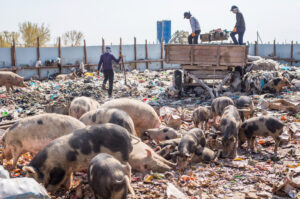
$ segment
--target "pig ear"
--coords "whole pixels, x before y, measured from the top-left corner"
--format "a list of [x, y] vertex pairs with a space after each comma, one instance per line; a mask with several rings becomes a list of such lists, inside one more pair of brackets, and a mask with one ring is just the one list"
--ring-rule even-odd
[[147, 153], [147, 157], [151, 158], [152, 157], [152, 153], [149, 149], [145, 149]]

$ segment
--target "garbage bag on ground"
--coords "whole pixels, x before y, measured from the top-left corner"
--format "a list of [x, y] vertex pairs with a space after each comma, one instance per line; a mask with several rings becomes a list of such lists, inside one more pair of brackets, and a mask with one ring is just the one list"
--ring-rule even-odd
[[0, 179], [0, 198], [15, 199], [21, 198], [24, 199], [46, 199], [50, 198], [45, 188], [34, 180], [33, 178], [12, 178], [10, 179]]

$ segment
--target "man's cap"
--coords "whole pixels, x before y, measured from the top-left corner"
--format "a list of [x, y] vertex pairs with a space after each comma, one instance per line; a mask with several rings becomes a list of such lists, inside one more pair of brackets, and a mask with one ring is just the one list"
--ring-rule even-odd
[[234, 5], [232, 6], [230, 11], [234, 11], [233, 10], [238, 8], [238, 7]]
[[111, 47], [107, 46], [106, 49], [107, 50], [111, 50]]
[[184, 14], [184, 18], [188, 18], [186, 17], [191, 16], [191, 13], [189, 12], [185, 12]]

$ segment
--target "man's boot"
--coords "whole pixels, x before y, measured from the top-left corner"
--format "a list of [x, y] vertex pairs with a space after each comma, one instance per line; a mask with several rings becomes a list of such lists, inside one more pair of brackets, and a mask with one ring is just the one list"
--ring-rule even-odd
[[106, 90], [106, 87], [103, 83], [102, 88], [102, 90]]

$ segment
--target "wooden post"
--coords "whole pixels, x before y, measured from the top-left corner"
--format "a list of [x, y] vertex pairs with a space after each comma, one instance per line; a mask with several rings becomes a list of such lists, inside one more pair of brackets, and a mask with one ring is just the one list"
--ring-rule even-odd
[[[120, 38], [120, 43], [119, 54], [122, 55], [122, 38]], [[120, 63], [120, 72], [122, 69], [122, 67]], [[123, 59], [123, 58], [122, 57], [122, 59]]]
[[136, 37], [134, 37], [134, 57], [135, 65], [135, 69], [137, 69], [137, 55], [136, 42]]
[[[163, 37], [161, 37], [161, 59], [163, 59], [164, 59], [164, 58], [163, 51], [164, 53], [163, 44]], [[164, 61], [162, 60], [161, 63], [161, 68], [163, 71], [164, 67]]]
[[292, 40], [291, 45], [291, 50], [290, 61], [291, 67], [293, 64], [293, 49], [294, 45]]
[[15, 73], [17, 72], [16, 63], [16, 52], [15, 41], [13, 37], [13, 42], [11, 48], [11, 57], [13, 69], [12, 71]]
[[145, 53], [146, 65], [146, 69], [150, 68], [149, 67], [148, 58], [148, 49], [147, 40], [145, 40]]
[[84, 40], [84, 60], [85, 64], [88, 64], [87, 53], [86, 44], [86, 40]]
[[105, 42], [103, 38], [102, 39], [102, 55], [105, 51]]
[[[37, 60], [40, 60], [40, 41], [38, 36], [37, 39]], [[40, 81], [42, 79], [41, 74], [41, 68], [39, 65], [37, 68]]]
[[257, 55], [257, 41], [255, 41], [255, 46], [254, 53], [256, 57]]
[[62, 72], [62, 63], [61, 48], [61, 39], [59, 36], [58, 47], [58, 55], [60, 59], [60, 63], [58, 64], [59, 70], [60, 75]]
[[274, 39], [273, 44], [273, 57], [276, 57], [276, 41]]

